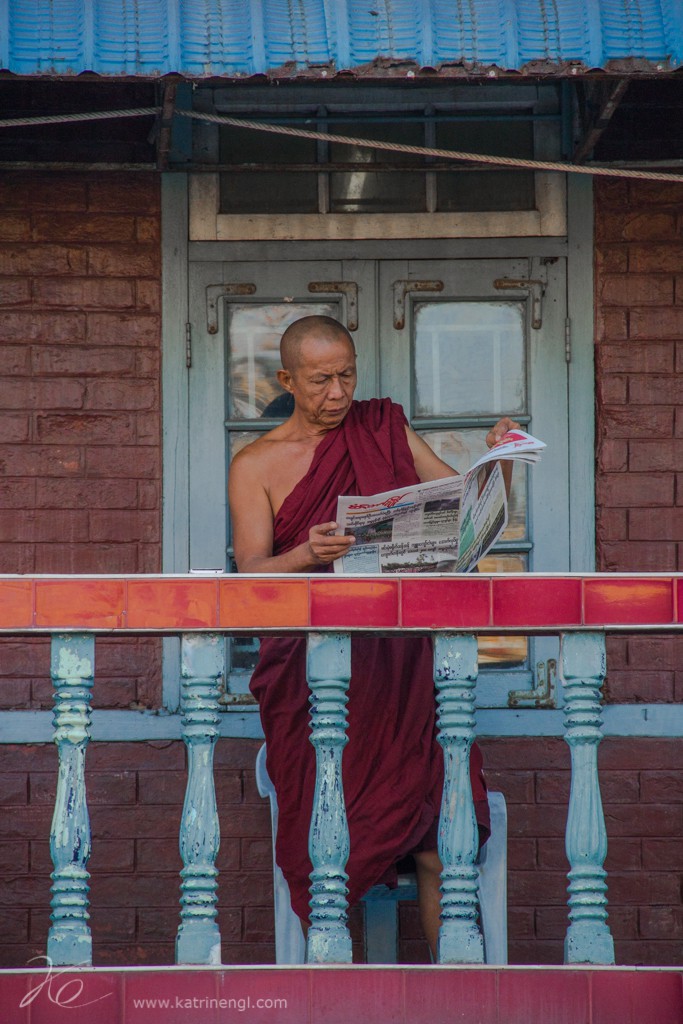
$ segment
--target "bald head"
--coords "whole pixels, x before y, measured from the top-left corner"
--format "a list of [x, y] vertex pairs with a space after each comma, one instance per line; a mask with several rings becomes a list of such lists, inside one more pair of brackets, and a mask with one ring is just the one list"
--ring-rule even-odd
[[302, 348], [306, 342], [337, 343], [341, 341], [348, 343], [351, 352], [355, 355], [355, 349], [352, 338], [346, 328], [338, 321], [331, 317], [318, 315], [310, 315], [302, 318], [292, 323], [283, 333], [280, 344], [280, 355], [283, 368], [291, 373], [299, 366], [302, 360]]

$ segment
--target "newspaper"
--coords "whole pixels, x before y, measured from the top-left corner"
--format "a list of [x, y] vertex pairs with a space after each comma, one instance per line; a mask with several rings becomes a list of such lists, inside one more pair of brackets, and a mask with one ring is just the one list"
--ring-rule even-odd
[[490, 549], [506, 528], [508, 520], [507, 497], [499, 459], [509, 459], [532, 463], [538, 461], [545, 443], [520, 430], [508, 432], [462, 476], [452, 476], [368, 496], [340, 496], [337, 505], [337, 535], [354, 535], [355, 542], [346, 555], [334, 561], [335, 572], [346, 574], [414, 573], [447, 573], [471, 571]]

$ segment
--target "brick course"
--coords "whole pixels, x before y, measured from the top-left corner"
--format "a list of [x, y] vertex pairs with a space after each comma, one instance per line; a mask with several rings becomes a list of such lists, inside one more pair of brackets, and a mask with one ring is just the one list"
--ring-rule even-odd
[[[0, 375], [0, 572], [123, 572], [160, 570], [160, 305], [159, 182], [154, 176], [138, 174], [78, 175], [4, 173], [0, 178], [0, 301], [3, 307], [3, 357]], [[117, 641], [126, 653], [113, 676], [98, 664], [97, 707], [157, 706], [160, 698], [159, 654], [157, 641]], [[51, 699], [46, 648], [35, 661], [36, 647], [25, 644], [26, 662], [21, 668], [3, 668], [0, 707], [50, 707]], [[124, 663], [141, 662], [146, 665], [132, 670]]]
[[[595, 182], [596, 273], [595, 278], [596, 325], [597, 569], [607, 571], [682, 571], [683, 458], [681, 405], [683, 401], [683, 319], [681, 315], [683, 251], [680, 233], [680, 211], [683, 200], [683, 186], [635, 182]], [[682, 665], [683, 643], [680, 638], [659, 639], [632, 637], [625, 641], [625, 661], [617, 667], [609, 658], [608, 696], [609, 700], [658, 702], [676, 699], [675, 665]], [[619, 323], [621, 332], [607, 333], [605, 325]]]

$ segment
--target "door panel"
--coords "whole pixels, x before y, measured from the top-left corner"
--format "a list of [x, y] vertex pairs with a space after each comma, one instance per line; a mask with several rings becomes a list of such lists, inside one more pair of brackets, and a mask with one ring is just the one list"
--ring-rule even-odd
[[[502, 415], [511, 415], [549, 446], [545, 459], [530, 472], [525, 466], [514, 467], [509, 523], [501, 544], [479, 565], [482, 572], [563, 571], [569, 565], [568, 489], [567, 370], [564, 345], [565, 302], [565, 268], [562, 260], [543, 265], [535, 260], [386, 261], [381, 264], [379, 280], [381, 338], [380, 389], [402, 403], [410, 421], [441, 458], [462, 472], [485, 450], [484, 437], [489, 427]], [[481, 707], [507, 706], [509, 690], [529, 691], [536, 686], [536, 664], [557, 657], [557, 640], [550, 638], [481, 637], [479, 662], [490, 669], [479, 677], [478, 702]], [[405, 292], [404, 308], [397, 311], [396, 292]]]
[[[332, 261], [314, 262], [290, 261], [279, 263], [216, 263], [194, 264], [191, 273], [192, 367], [190, 373], [190, 565], [191, 569], [228, 568], [229, 536], [227, 509], [227, 467], [234, 452], [286, 414], [276, 402], [281, 390], [274, 378], [279, 365], [278, 346], [281, 333], [290, 322], [308, 314], [330, 315], [352, 325], [354, 338], [366, 332], [372, 342], [375, 325], [375, 263]], [[377, 359], [373, 344], [357, 345], [359, 354], [359, 398], [374, 395], [377, 379]], [[211, 316], [210, 305], [217, 295], [217, 320]]]
[[[544, 262], [526, 259], [349, 261], [344, 260], [193, 264], [191, 274], [192, 366], [190, 372], [190, 566], [194, 569], [232, 569], [226, 492], [229, 461], [236, 451], [285, 415], [276, 381], [279, 337], [289, 322], [311, 312], [332, 315], [351, 326], [359, 363], [358, 399], [387, 394], [403, 405], [409, 420], [444, 460], [462, 472], [483, 452], [486, 431], [501, 415], [510, 414], [549, 445], [545, 459], [530, 472], [524, 465], [515, 467], [508, 528], [501, 543], [480, 566], [481, 572], [566, 571], [569, 564], [568, 509], [567, 374], [564, 345], [565, 303], [565, 269], [563, 261]], [[557, 657], [556, 639], [493, 638], [482, 638], [479, 706], [507, 706], [509, 691], [530, 691], [536, 684], [535, 665]], [[231, 644], [232, 672], [228, 701], [242, 701], [256, 649], [253, 640]]]

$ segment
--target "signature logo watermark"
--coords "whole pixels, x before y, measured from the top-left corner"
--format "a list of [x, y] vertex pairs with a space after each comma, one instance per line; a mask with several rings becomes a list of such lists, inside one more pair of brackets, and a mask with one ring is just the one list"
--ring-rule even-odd
[[52, 959], [48, 956], [37, 956], [30, 959], [29, 964], [39, 961], [43, 961], [47, 968], [45, 975], [41, 977], [40, 981], [24, 995], [19, 1005], [21, 1009], [25, 1008], [35, 1001], [41, 994], [52, 1004], [63, 1009], [81, 1009], [99, 1002], [112, 996], [112, 992], [105, 993], [93, 999], [82, 999], [85, 992], [85, 978], [72, 976], [63, 980], [65, 975], [71, 975], [78, 967], [91, 966], [85, 963], [63, 967], [55, 971]]

